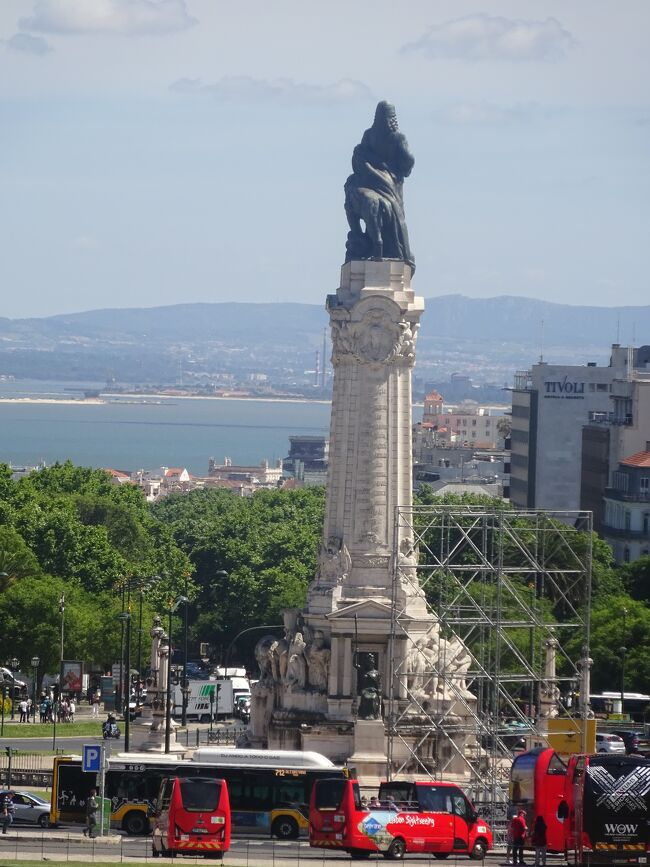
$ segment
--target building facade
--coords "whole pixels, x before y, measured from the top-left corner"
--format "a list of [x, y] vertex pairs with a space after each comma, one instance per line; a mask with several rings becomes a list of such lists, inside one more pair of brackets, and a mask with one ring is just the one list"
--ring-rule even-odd
[[612, 397], [616, 393], [615, 382], [627, 380], [628, 360], [633, 368], [634, 354], [615, 344], [607, 368], [592, 363], [582, 366], [554, 365], [542, 362], [516, 375], [512, 396], [510, 499], [516, 507], [567, 510], [581, 509], [582, 447], [583, 427], [597, 418], [606, 418], [612, 411]]
[[624, 459], [613, 473], [612, 486], [606, 489], [604, 500], [604, 522], [602, 530], [603, 538], [611, 545], [617, 564], [631, 562], [650, 554], [650, 441], [645, 450]]

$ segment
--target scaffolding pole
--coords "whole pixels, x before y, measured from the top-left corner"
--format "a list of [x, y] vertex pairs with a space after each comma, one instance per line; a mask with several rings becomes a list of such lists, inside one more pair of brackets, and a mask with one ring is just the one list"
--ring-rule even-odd
[[[526, 748], [548, 745], [553, 719], [566, 720], [566, 729], [582, 731], [580, 748], [584, 750], [585, 723], [589, 716], [589, 631], [592, 560], [592, 517], [590, 512], [557, 512], [474, 506], [427, 505], [396, 509], [395, 550], [399, 539], [409, 539], [411, 557], [393, 557], [392, 608], [389, 649], [391, 675], [388, 692], [388, 778], [425, 776], [461, 781], [483, 815], [497, 824], [506, 816], [507, 788], [514, 747], [525, 743]], [[426, 614], [418, 621], [403, 600], [417, 595], [426, 597]]]

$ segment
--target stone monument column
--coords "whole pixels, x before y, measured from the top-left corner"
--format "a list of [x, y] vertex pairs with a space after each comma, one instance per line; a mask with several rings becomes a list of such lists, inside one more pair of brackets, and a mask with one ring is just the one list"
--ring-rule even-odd
[[411, 266], [403, 261], [349, 261], [342, 267], [340, 288], [327, 302], [332, 332], [334, 374], [326, 512], [319, 579], [311, 586], [307, 606], [309, 613], [329, 613], [345, 602], [371, 598], [390, 605], [393, 551], [409, 541], [395, 537], [395, 510], [398, 505], [407, 507], [412, 503], [411, 414], [411, 372], [415, 358], [415, 343], [424, 301], [411, 289]]

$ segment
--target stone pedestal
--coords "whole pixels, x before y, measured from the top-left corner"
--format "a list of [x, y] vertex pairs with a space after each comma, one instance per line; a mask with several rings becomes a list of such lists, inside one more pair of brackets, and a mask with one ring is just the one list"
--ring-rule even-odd
[[378, 782], [387, 778], [387, 752], [386, 739], [383, 720], [357, 720], [354, 724], [354, 751], [349, 760], [351, 765], [356, 768], [358, 777], [363, 780], [365, 785], [373, 785], [374, 781]]

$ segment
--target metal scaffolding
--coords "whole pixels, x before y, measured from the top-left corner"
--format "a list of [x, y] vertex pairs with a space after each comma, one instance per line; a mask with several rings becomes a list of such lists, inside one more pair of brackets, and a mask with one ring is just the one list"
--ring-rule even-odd
[[[396, 509], [395, 540], [409, 540], [394, 559], [390, 657], [388, 725], [388, 767], [390, 776], [413, 775], [460, 779], [485, 816], [496, 822], [505, 817], [508, 777], [515, 743], [523, 737], [527, 748], [548, 745], [549, 728], [558, 727], [581, 743], [589, 715], [589, 635], [592, 553], [591, 512], [550, 512], [476, 506], [427, 505]], [[426, 596], [426, 614], [418, 621], [404, 599]]]

